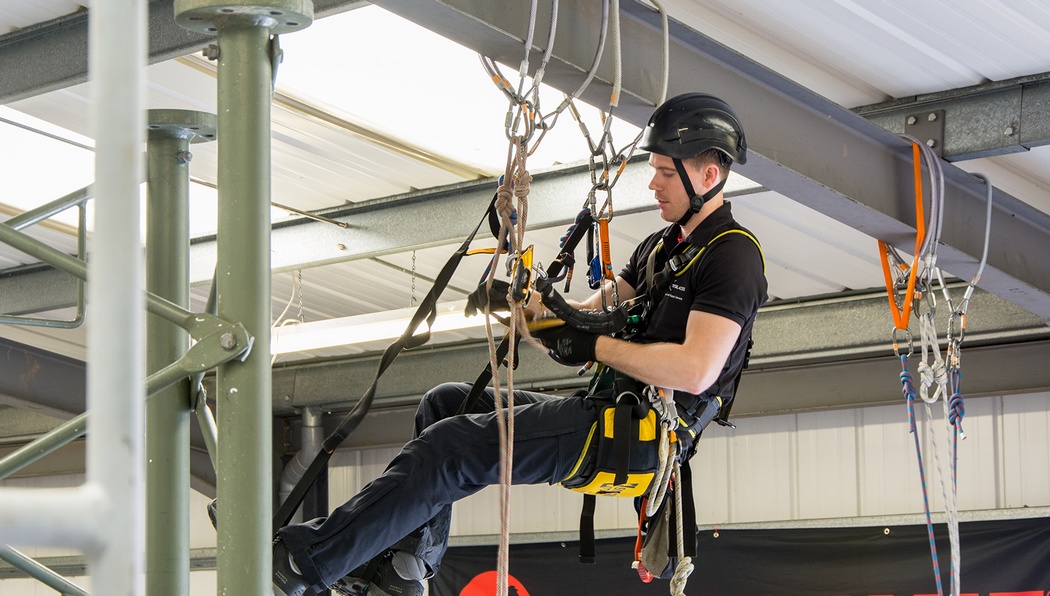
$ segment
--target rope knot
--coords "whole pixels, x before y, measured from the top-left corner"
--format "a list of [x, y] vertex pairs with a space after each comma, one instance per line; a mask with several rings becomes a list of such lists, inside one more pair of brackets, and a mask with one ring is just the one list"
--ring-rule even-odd
[[519, 200], [524, 199], [529, 195], [532, 176], [526, 171], [522, 171], [520, 176], [517, 178], [514, 190], [514, 194]]
[[911, 374], [907, 369], [903, 369], [899, 376], [902, 384], [904, 395], [906, 398], [911, 399], [914, 397], [914, 391], [913, 378]]
[[685, 596], [685, 589], [688, 578], [694, 569], [691, 557], [685, 556], [680, 559], [673, 576], [670, 581], [670, 591], [673, 596]]
[[959, 393], [954, 393], [949, 400], [949, 413], [948, 415], [949, 423], [953, 426], [961, 428], [962, 420], [965, 414], [964, 397]]
[[[944, 360], [938, 357], [932, 364], [923, 361], [919, 363], [917, 367], [920, 377], [920, 383], [919, 392], [922, 399], [929, 403], [935, 402], [941, 395], [946, 394], [946, 390], [948, 381], [948, 374]], [[935, 387], [932, 398], [929, 395], [929, 388]]]

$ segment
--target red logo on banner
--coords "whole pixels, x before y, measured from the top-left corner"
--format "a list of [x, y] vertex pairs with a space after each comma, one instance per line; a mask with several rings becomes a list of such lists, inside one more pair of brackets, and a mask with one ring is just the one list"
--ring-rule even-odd
[[[497, 580], [497, 571], [486, 571], [474, 577], [461, 591], [459, 596], [492, 596], [496, 594]], [[521, 582], [512, 576], [508, 576], [508, 592], [509, 596], [531, 596]]]

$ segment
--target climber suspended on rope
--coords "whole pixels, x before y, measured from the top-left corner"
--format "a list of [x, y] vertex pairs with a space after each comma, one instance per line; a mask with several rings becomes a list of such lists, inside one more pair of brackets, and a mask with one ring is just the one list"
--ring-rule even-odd
[[[519, 484], [558, 483], [600, 494], [604, 483], [623, 493], [633, 471], [613, 465], [608, 482], [600, 479], [601, 465], [587, 454], [600, 452], [595, 429], [626, 420], [629, 434], [643, 436], [653, 390], [663, 394], [664, 419], [679, 421], [673, 437], [676, 457], [683, 460], [693, 453], [699, 432], [732, 402], [758, 308], [767, 300], [763, 258], [756, 240], [735, 221], [722, 191], [731, 164], [746, 162], [746, 145], [741, 124], [729, 105], [710, 95], [691, 93], [669, 99], [655, 110], [638, 146], [650, 152], [651, 185], [662, 219], [671, 225], [650, 235], [636, 248], [627, 264], [586, 301], [564, 304], [576, 310], [599, 311], [612, 303], [611, 292], [614, 285], [620, 300], [651, 303], [643, 325], [629, 340], [597, 332], [607, 330], [561, 324], [532, 332], [558, 361], [576, 365], [597, 361], [599, 372], [588, 396], [565, 398], [517, 390], [513, 392], [513, 482]], [[472, 385], [442, 384], [424, 395], [416, 413], [415, 436], [381, 475], [326, 518], [281, 528], [274, 544], [274, 593], [300, 596], [310, 588], [334, 588], [353, 595], [369, 584], [369, 594], [421, 595], [423, 580], [438, 572], [447, 545], [452, 503], [500, 481], [501, 469], [496, 401], [503, 407], [510, 395], [487, 388], [467, 413], [457, 414]], [[525, 298], [527, 315], [534, 321], [550, 315], [543, 302], [561, 308], [545, 279]], [[631, 445], [630, 462], [660, 458], [658, 445]], [[473, 301], [482, 310], [494, 310], [503, 298], [492, 295], [494, 283]], [[635, 494], [649, 493], [655, 474], [636, 478]], [[629, 413], [628, 418], [616, 417], [617, 406]]]

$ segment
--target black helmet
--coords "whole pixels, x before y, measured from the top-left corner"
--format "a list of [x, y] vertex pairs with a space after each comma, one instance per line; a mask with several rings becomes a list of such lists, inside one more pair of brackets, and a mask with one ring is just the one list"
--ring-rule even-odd
[[677, 159], [686, 159], [715, 148], [735, 162], [746, 163], [746, 141], [740, 121], [731, 107], [719, 98], [704, 93], [685, 93], [669, 99], [655, 110], [649, 121], [638, 146], [643, 149]]

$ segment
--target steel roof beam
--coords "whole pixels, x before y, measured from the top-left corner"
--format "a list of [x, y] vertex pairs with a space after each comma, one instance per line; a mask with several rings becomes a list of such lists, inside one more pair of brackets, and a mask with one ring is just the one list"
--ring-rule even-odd
[[935, 133], [940, 132], [941, 139], [919, 138], [924, 142], [934, 140], [933, 147], [946, 161], [959, 161], [1027, 151], [1034, 147], [1050, 144], [1050, 118], [1045, 117], [1050, 111], [1050, 72], [953, 90], [914, 96], [857, 108], [853, 111], [891, 132], [916, 136], [911, 129], [928, 120], [930, 114], [940, 114]]
[[[750, 366], [744, 373], [739, 402], [734, 406], [733, 415], [771, 414], [900, 402], [899, 361], [893, 356], [883, 293], [862, 293], [850, 296], [835, 296], [800, 303], [788, 301], [767, 305], [760, 310]], [[1040, 364], [1050, 357], [1050, 329], [1036, 316], [987, 292], [977, 291], [972, 307], [983, 315], [971, 321], [962, 351], [966, 372], [966, 396], [1042, 391], [1050, 387], [1050, 369]], [[383, 378], [372, 412], [383, 425], [366, 425], [348, 441], [350, 445], [399, 444], [410, 437], [388, 435], [394, 429], [411, 430], [411, 417], [420, 396], [437, 383], [475, 378], [488, 359], [488, 347], [482, 342], [405, 352]], [[275, 415], [293, 416], [299, 407], [316, 406], [337, 412], [336, 419], [355, 404], [374, 377], [378, 354], [321, 362], [287, 363], [273, 369], [273, 406]], [[520, 352], [521, 363], [514, 373], [516, 387], [529, 390], [570, 392], [585, 387], [588, 378], [577, 375], [575, 368], [558, 365], [541, 352], [523, 345]], [[940, 312], [936, 327], [947, 328], [947, 313]]]
[[[5, 104], [87, 81], [88, 11], [84, 10], [0, 36], [0, 104]], [[196, 52], [216, 40], [214, 35], [189, 31], [175, 23], [173, 0], [153, 0], [149, 3], [148, 42], [149, 63], [155, 63]], [[327, 16], [368, 4], [362, 0], [315, 0], [315, 16]]]
[[[759, 183], [872, 236], [909, 251], [915, 228], [910, 183], [910, 152], [906, 141], [700, 34], [672, 21], [670, 95], [703, 87], [725, 98], [742, 114], [752, 156], [738, 171]], [[993, 240], [981, 286], [1046, 319], [1050, 319], [1050, 260], [1029, 258], [1050, 244], [1050, 216], [997, 189], [994, 193]], [[86, 76], [86, 36], [82, 17], [75, 15], [0, 38], [0, 103], [78, 82]], [[476, 0], [380, 0], [377, 4], [504, 63], [519, 63], [529, 7]], [[616, 115], [636, 124], [644, 125], [656, 97], [662, 56], [659, 16], [646, 5], [629, 1], [622, 4], [623, 70], [623, 92]], [[945, 168], [947, 205], [939, 264], [956, 277], [967, 279], [975, 272], [983, 241], [984, 189], [980, 180], [949, 164]], [[558, 44], [544, 81], [563, 90], [574, 90], [593, 58], [602, 1], [581, 0], [560, 5]], [[197, 50], [207, 39], [192, 39], [171, 21], [171, 0], [150, 3], [151, 61]], [[599, 70], [598, 82], [585, 91], [583, 99], [598, 106], [606, 104], [612, 67], [607, 59]], [[331, 0], [316, 3], [319, 15], [336, 13], [361, 3]], [[1026, 147], [1041, 143], [1039, 118], [1020, 130]], [[398, 251], [397, 240], [379, 238], [369, 231], [367, 240], [382, 245], [382, 252]], [[535, 43], [542, 48], [546, 29], [538, 26]], [[193, 251], [208, 252], [200, 242]]]
[[[479, 180], [420, 191], [317, 212], [329, 220], [346, 224], [347, 228], [306, 218], [276, 224], [273, 229], [271, 262], [274, 272], [293, 270], [460, 242], [471, 232], [485, 213], [497, 187], [494, 180]], [[529, 197], [528, 224], [531, 230], [570, 224], [577, 216], [586, 193], [591, 187], [589, 169], [585, 166], [572, 166], [533, 174]], [[617, 197], [616, 214], [622, 215], [655, 209], [655, 204], [647, 187], [652, 175], [644, 163], [646, 156], [636, 156], [634, 163], [627, 167], [614, 188]], [[191, 283], [211, 282], [216, 256], [215, 237], [196, 238], [191, 246]], [[726, 194], [759, 190], [756, 185], [739, 177], [731, 177]], [[489, 234], [487, 224], [479, 233], [479, 238]]]
[[[865, 233], [905, 250], [913, 250], [915, 230], [910, 145], [898, 136], [673, 20], [670, 25], [670, 77], [667, 95], [699, 90], [715, 93], [733, 105], [743, 120], [750, 150], [748, 163], [737, 168], [744, 176]], [[1050, 245], [1050, 216], [996, 188], [992, 226], [994, 237], [980, 286], [1050, 320], [1050, 259], [1031, 258]], [[486, 0], [378, 0], [377, 4], [502, 63], [516, 65], [521, 61], [529, 17], [526, 2], [512, 7]], [[658, 95], [663, 48], [659, 15], [646, 4], [627, 2], [621, 4], [622, 93], [616, 115], [637, 125], [644, 126]], [[954, 276], [968, 280], [976, 271], [983, 246], [985, 187], [979, 179], [947, 163], [944, 168], [946, 205], [939, 264]], [[564, 91], [575, 90], [593, 58], [601, 16], [602, 0], [561, 3], [554, 54], [543, 81]], [[598, 106], [608, 104], [609, 85], [593, 83], [584, 93], [584, 100]], [[607, 82], [613, 80], [613, 60], [606, 55], [597, 77]], [[536, 26], [536, 57], [546, 45], [546, 27]], [[549, 15], [539, 14], [538, 23], [546, 23]]]

